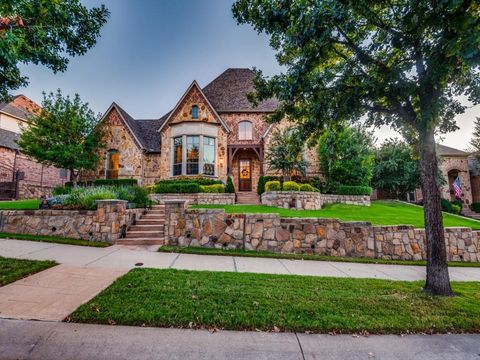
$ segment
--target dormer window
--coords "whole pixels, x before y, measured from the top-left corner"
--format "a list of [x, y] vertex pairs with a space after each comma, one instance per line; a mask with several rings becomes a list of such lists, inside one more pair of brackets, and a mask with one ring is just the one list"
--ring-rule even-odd
[[198, 119], [198, 114], [199, 110], [197, 105], [193, 105], [191, 110], [191, 114], [193, 119]]
[[252, 140], [253, 136], [252, 135], [252, 124], [250, 121], [247, 120], [239, 122], [238, 127], [238, 139], [241, 140]]

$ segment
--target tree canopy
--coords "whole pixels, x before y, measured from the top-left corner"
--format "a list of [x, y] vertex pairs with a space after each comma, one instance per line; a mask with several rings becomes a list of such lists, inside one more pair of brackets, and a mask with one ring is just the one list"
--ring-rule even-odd
[[60, 1], [50, 0], [1, 0], [0, 6], [0, 98], [8, 98], [8, 92], [24, 86], [28, 83], [28, 79], [20, 73], [19, 64], [43, 64], [55, 72], [66, 71], [70, 56], [84, 55], [89, 49], [94, 46], [99, 35], [101, 27], [106, 23], [109, 13], [105, 6], [95, 7], [88, 9], [78, 0], [64, 0]]
[[374, 172], [372, 180], [372, 187], [382, 190], [400, 200], [406, 193], [413, 191], [420, 186], [419, 167], [418, 157], [413, 154], [412, 147], [403, 141], [396, 139], [388, 139], [375, 151], [375, 159]]
[[277, 60], [285, 69], [284, 73], [266, 79], [258, 72], [256, 92], [249, 97], [254, 103], [276, 95], [282, 104], [270, 120], [279, 120], [286, 115], [298, 122], [304, 137], [320, 132], [329, 124], [345, 121], [355, 122], [365, 117], [369, 125], [388, 125], [417, 140], [419, 145], [421, 178], [427, 243], [427, 279], [424, 290], [432, 294], [451, 295], [440, 203], [440, 193], [436, 179], [438, 166], [435, 150], [435, 134], [456, 130], [455, 116], [465, 111], [465, 105], [458, 101], [458, 96], [465, 95], [472, 104], [480, 103], [480, 2], [471, 0], [445, 1], [417, 0], [372, 1], [362, 0], [237, 0], [233, 6], [233, 13], [238, 22], [251, 24], [257, 32], [265, 32], [270, 38], [270, 44], [277, 52]]
[[[78, 94], [72, 98], [63, 96], [59, 89], [56, 93], [44, 94], [41, 112], [36, 116], [29, 119], [28, 127], [24, 128], [18, 143], [22, 152], [34, 158], [41, 163], [71, 170], [72, 175], [84, 170], [94, 170], [100, 160], [99, 150], [105, 147], [104, 140], [105, 133], [103, 128], [99, 123], [100, 115], [95, 114], [89, 107], [87, 103], [83, 103]], [[75, 181], [75, 175], [71, 178]]]
[[318, 153], [321, 168], [326, 180], [324, 190], [328, 191], [333, 191], [340, 185], [368, 186], [373, 175], [374, 159], [374, 138], [365, 128], [361, 127], [343, 126], [327, 129], [320, 137], [318, 143]]

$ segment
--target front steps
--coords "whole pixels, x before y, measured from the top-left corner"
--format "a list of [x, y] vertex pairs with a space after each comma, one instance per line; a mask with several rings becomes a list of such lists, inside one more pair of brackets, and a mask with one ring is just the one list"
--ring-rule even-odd
[[261, 204], [259, 195], [255, 192], [237, 192], [236, 195], [236, 203], [239, 204], [257, 204], [255, 205]]
[[117, 240], [115, 244], [124, 245], [163, 245], [165, 236], [164, 232], [165, 218], [165, 209], [164, 205], [155, 205], [137, 220], [135, 224], [131, 226], [127, 229], [126, 237], [122, 239]]
[[480, 220], [480, 213], [477, 213], [471, 210], [468, 206], [464, 206], [462, 209], [461, 214], [462, 215], [466, 217], [469, 217], [478, 220]]

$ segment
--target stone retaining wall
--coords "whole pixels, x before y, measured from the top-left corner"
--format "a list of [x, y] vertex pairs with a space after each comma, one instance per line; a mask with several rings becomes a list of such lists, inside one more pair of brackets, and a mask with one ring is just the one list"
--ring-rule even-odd
[[127, 209], [127, 202], [120, 200], [99, 200], [97, 203], [97, 210], [88, 211], [74, 210], [28, 210], [20, 211], [8, 210], [0, 211], [0, 232], [11, 233], [55, 236], [87, 240], [92, 240], [113, 243], [122, 236], [122, 230], [124, 225], [129, 226], [142, 214], [143, 209]]
[[218, 205], [223, 204], [235, 204], [235, 194], [229, 193], [180, 193], [176, 194], [172, 193], [163, 193], [161, 194], [150, 194], [149, 198], [156, 201], [160, 204], [164, 204], [165, 201], [178, 200], [182, 200], [189, 204], [203, 204], [201, 205], [216, 204]]
[[[411, 225], [385, 226], [373, 226], [367, 222], [342, 222], [336, 219], [302, 218], [281, 218], [276, 214], [226, 214], [223, 209], [185, 209], [184, 202], [172, 201], [166, 203], [166, 245], [183, 246], [197, 246], [234, 249], [241, 249], [289, 253], [313, 253], [321, 255], [413, 260], [426, 259], [425, 233], [424, 229], [414, 229]], [[480, 231], [473, 231], [469, 228], [446, 228], [446, 239], [448, 259], [458, 261], [480, 261]]]
[[261, 194], [261, 201], [263, 205], [272, 206], [281, 208], [303, 210], [319, 210], [324, 204], [339, 203], [355, 205], [370, 206], [370, 196], [360, 195], [347, 195], [323, 194], [316, 192], [277, 191], [269, 191]]

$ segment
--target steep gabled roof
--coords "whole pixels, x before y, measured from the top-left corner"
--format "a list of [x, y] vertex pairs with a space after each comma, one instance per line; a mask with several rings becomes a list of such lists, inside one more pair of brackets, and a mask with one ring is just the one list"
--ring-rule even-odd
[[465, 157], [469, 155], [470, 154], [464, 151], [439, 144], [436, 144], [436, 152], [438, 156], [465, 156]]
[[25, 96], [21, 94], [20, 95], [14, 96], [11, 101], [7, 102], [0, 102], [0, 111], [7, 114], [20, 119], [27, 120], [31, 117], [37, 115], [42, 108], [32, 100]]
[[168, 123], [170, 119], [176, 111], [180, 106], [185, 98], [190, 92], [192, 88], [196, 87], [200, 93], [205, 99], [207, 104], [211, 109], [214, 115], [228, 132], [232, 131], [231, 130], [226, 122], [220, 117], [215, 108], [210, 102], [203, 92], [203, 90], [199, 87], [198, 83], [194, 80], [177, 103], [174, 108], [162, 117], [161, 119], [166, 119], [162, 124], [158, 130], [160, 132], [164, 126]]
[[248, 93], [254, 92], [254, 84], [253, 80], [255, 75], [251, 69], [243, 68], [229, 68], [202, 89], [204, 93], [218, 113], [225, 112], [273, 112], [278, 108], [279, 104], [278, 99], [274, 98], [261, 102], [256, 108], [248, 101], [247, 96]]
[[124, 122], [126, 126], [132, 135], [135, 141], [140, 148], [148, 152], [160, 152], [160, 139], [157, 132], [164, 121], [165, 117], [158, 119], [147, 119], [137, 120], [132, 117], [123, 109], [117, 104], [114, 101], [102, 118], [102, 120], [108, 115], [113, 108], [115, 108]]

